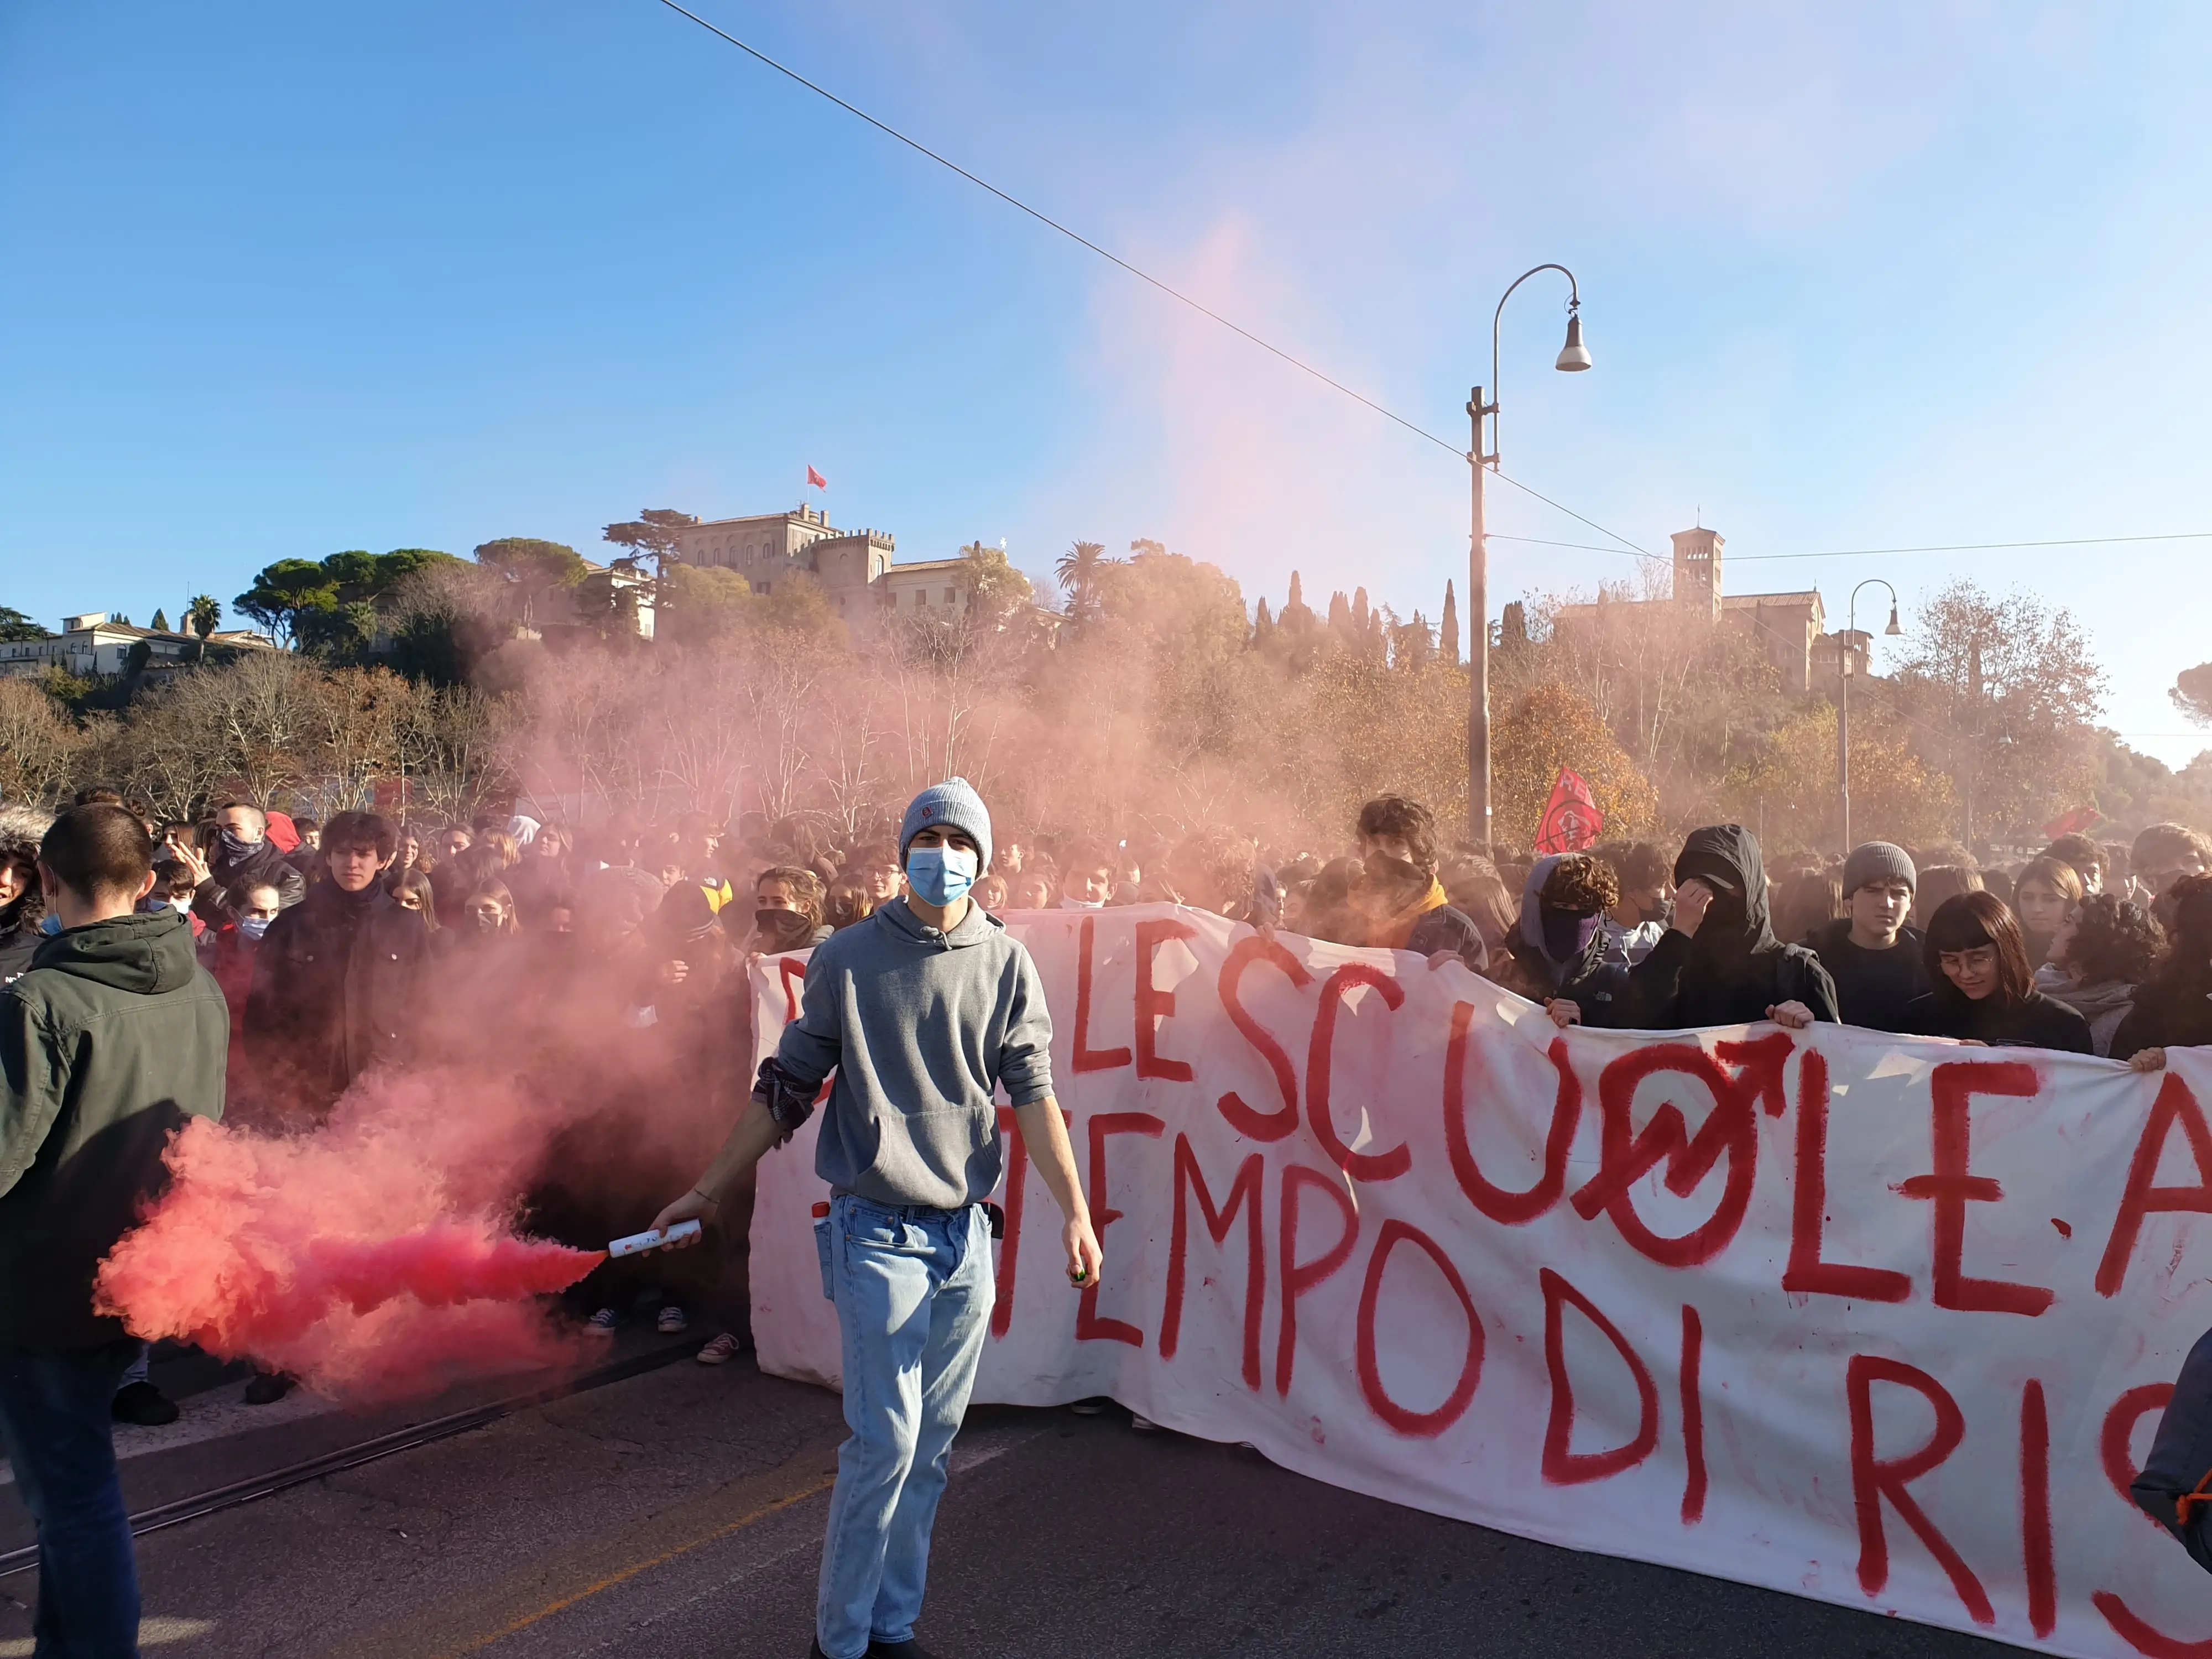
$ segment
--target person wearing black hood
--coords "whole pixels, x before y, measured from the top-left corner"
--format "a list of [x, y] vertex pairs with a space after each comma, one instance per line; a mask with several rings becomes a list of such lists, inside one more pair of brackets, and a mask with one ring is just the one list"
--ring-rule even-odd
[[38, 872], [40, 842], [52, 822], [51, 815], [26, 806], [0, 807], [0, 986], [9, 982], [29, 968], [34, 951], [46, 936], [41, 927], [46, 908]]
[[1621, 1023], [1644, 1030], [1676, 1030], [1745, 1024], [1767, 1019], [1797, 1029], [1816, 1019], [1840, 1021], [1834, 982], [1816, 953], [1806, 945], [1781, 944], [1771, 928], [1764, 862], [1755, 836], [1739, 824], [1702, 827], [1691, 832], [1674, 866], [1675, 917], [1666, 934], [1630, 975], [1632, 1018]]
[[118, 1319], [94, 1313], [95, 1272], [167, 1179], [161, 1154], [187, 1117], [222, 1118], [228, 1021], [221, 989], [196, 961], [188, 921], [173, 909], [136, 913], [153, 884], [153, 846], [142, 823], [118, 805], [87, 805], [60, 815], [40, 842], [39, 880], [63, 931], [41, 941], [30, 969], [0, 991], [0, 1439], [37, 1528], [40, 1580], [34, 1641], [40, 1654], [135, 1655], [141, 1611], [131, 1533], [112, 1443], [112, 1413], [118, 1383], [141, 1347]]
[[1619, 880], [1609, 865], [1589, 854], [1540, 858], [1526, 878], [1517, 932], [1512, 942], [1512, 966], [1503, 983], [1516, 994], [1543, 1004], [1556, 1025], [1619, 1026], [1628, 1014], [1629, 967], [1611, 958], [1603, 920], [1620, 898]]

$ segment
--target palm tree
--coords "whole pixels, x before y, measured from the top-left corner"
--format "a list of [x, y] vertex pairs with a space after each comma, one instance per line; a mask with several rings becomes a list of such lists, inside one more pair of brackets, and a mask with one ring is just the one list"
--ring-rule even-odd
[[1068, 613], [1072, 619], [1085, 619], [1095, 615], [1099, 606], [1099, 586], [1104, 570], [1123, 561], [1107, 558], [1103, 544], [1079, 540], [1055, 562], [1054, 572], [1060, 586], [1069, 595]]
[[203, 594], [191, 599], [182, 615], [185, 624], [204, 641], [213, 633], [221, 620], [222, 606], [212, 596]]

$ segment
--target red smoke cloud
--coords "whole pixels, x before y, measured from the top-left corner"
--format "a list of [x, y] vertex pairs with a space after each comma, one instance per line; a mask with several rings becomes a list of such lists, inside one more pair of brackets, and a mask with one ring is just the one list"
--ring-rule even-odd
[[434, 1390], [461, 1375], [572, 1364], [581, 1351], [532, 1298], [572, 1285], [602, 1259], [601, 1253], [515, 1236], [513, 1223], [522, 1190], [547, 1142], [546, 1115], [508, 1085], [443, 1072], [367, 1079], [343, 1100], [329, 1123], [309, 1134], [265, 1136], [194, 1119], [176, 1136], [166, 1157], [173, 1181], [139, 1227], [124, 1238], [100, 1270], [99, 1301], [142, 1337], [187, 1340], [214, 1353], [288, 1371], [326, 1395], [383, 1397]]

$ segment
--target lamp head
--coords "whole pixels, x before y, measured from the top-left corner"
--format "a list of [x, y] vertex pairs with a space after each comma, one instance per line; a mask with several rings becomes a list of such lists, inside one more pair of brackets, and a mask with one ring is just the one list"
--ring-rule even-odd
[[1887, 635], [1895, 636], [1902, 634], [1898, 608], [1893, 602], [1891, 611], [1887, 624], [1884, 631]]
[[1555, 368], [1561, 372], [1579, 372], [1591, 368], [1593, 360], [1583, 340], [1582, 327], [1577, 305], [1571, 309], [1565, 343], [1555, 363]]

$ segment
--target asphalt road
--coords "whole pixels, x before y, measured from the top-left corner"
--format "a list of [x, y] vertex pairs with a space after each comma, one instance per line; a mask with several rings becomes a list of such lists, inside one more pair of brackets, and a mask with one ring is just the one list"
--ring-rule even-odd
[[[140, 1543], [148, 1659], [410, 1659], [801, 1656], [807, 1651], [819, 1536], [841, 1424], [834, 1395], [760, 1376], [746, 1360], [715, 1370], [684, 1362], [146, 1537]], [[1358, 1497], [1280, 1470], [1251, 1453], [1175, 1436], [1133, 1434], [1125, 1418], [979, 1407], [963, 1433], [938, 1528], [924, 1642], [949, 1659], [1414, 1655], [1551, 1656], [1908, 1656], [1960, 1659], [2018, 1650], [1884, 1618], [1668, 1570], [1554, 1548]], [[342, 1440], [343, 1423], [312, 1418], [139, 1457], [125, 1465], [133, 1508], [295, 1460]], [[33, 1574], [0, 1578], [0, 1657], [27, 1653]], [[2, 1498], [10, 1533], [21, 1533], [21, 1506]]]

